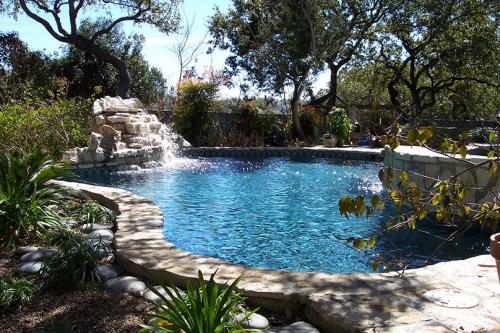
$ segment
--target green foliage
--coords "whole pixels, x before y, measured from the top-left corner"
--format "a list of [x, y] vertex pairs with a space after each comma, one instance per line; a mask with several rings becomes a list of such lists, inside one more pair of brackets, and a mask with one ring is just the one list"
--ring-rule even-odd
[[113, 223], [116, 219], [116, 214], [110, 209], [104, 206], [93, 200], [77, 200], [70, 202], [66, 209], [66, 215], [70, 218], [77, 222], [78, 225], [89, 223]]
[[[132, 80], [130, 90], [131, 96], [138, 98], [147, 105], [161, 100], [166, 95], [166, 82], [160, 70], [149, 65], [142, 54], [144, 41], [144, 36], [137, 34], [126, 34], [119, 25], [109, 33], [99, 38], [96, 42], [99, 47], [113, 54], [118, 54], [128, 67]], [[80, 50], [74, 46], [70, 45], [65, 48], [61, 57], [55, 60], [55, 66], [68, 80], [68, 97], [91, 97], [97, 92], [96, 97], [111, 96], [116, 96], [118, 83], [120, 78], [114, 67], [91, 54]], [[99, 22], [84, 20], [80, 25], [78, 33], [87, 36], [91, 36], [109, 22]]]
[[84, 235], [79, 234], [63, 229], [55, 230], [47, 237], [45, 241], [59, 246], [59, 251], [55, 253], [43, 258], [42, 268], [38, 273], [43, 281], [43, 286], [46, 288], [63, 291], [72, 289], [82, 285], [89, 278], [94, 279], [98, 278], [92, 273], [93, 268], [103, 259], [104, 253], [100, 251], [107, 246], [101, 239], [95, 238], [91, 241]]
[[56, 216], [48, 213], [47, 206], [61, 204], [66, 198], [64, 190], [48, 183], [50, 180], [68, 173], [66, 165], [54, 162], [39, 152], [35, 152], [21, 156], [12, 153], [8, 154], [4, 153], [0, 154], [0, 249], [16, 246], [19, 240], [24, 237], [34, 241], [41, 233], [60, 224]]
[[178, 86], [177, 97], [174, 110], [174, 129], [191, 143], [196, 146], [203, 145], [213, 125], [213, 118], [211, 113], [214, 111], [215, 100], [218, 92], [219, 84], [216, 82], [191, 79], [187, 79], [180, 82]]
[[[249, 143], [254, 146], [264, 146], [268, 136], [272, 133], [273, 129], [280, 126], [278, 115], [270, 112], [266, 112], [264, 105], [259, 105], [258, 100], [250, 100], [240, 105], [238, 110], [235, 113], [233, 131], [241, 135], [246, 138], [252, 138], [252, 142]], [[244, 146], [248, 145], [243, 142], [239, 143]]]
[[4, 314], [17, 308], [24, 306], [31, 301], [38, 291], [37, 287], [34, 283], [29, 280], [24, 278], [18, 279], [13, 278], [9, 277], [2, 277], [0, 280], [0, 314]]
[[318, 130], [321, 123], [321, 117], [318, 110], [314, 108], [310, 107], [305, 107], [302, 111], [300, 115], [300, 121], [304, 133], [306, 138], [313, 141], [319, 136]]
[[64, 151], [77, 146], [85, 146], [90, 130], [91, 117], [90, 113], [91, 107], [90, 100], [71, 99], [65, 100], [60, 99], [43, 101], [36, 99], [0, 106], [0, 149], [13, 152], [26, 153], [37, 150], [57, 158], [61, 158]]
[[327, 120], [328, 126], [330, 133], [336, 135], [338, 142], [338, 146], [342, 147], [345, 143], [349, 143], [349, 138], [352, 128], [352, 124], [345, 110], [341, 108], [334, 108], [328, 113]]
[[215, 273], [211, 275], [209, 280], [205, 281], [202, 273], [199, 270], [198, 275], [197, 287], [188, 283], [186, 295], [182, 295], [176, 287], [172, 285], [173, 292], [168, 287], [164, 287], [168, 297], [164, 296], [153, 288], [150, 289], [159, 296], [163, 304], [158, 314], [151, 315], [156, 318], [154, 326], [146, 326], [140, 333], [155, 332], [175, 333], [182, 331], [186, 333], [217, 333], [243, 331], [239, 322], [234, 319], [235, 315], [242, 312], [242, 299], [235, 291], [236, 286], [240, 279], [235, 280], [230, 286], [221, 289], [214, 280]]

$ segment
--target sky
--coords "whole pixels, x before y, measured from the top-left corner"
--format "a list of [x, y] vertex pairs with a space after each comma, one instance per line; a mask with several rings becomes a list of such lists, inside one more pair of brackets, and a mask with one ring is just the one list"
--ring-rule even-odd
[[[126, 23], [123, 27], [126, 32], [141, 33], [145, 38], [143, 52], [145, 59], [153, 66], [161, 70], [169, 85], [175, 85], [179, 74], [179, 66], [175, 56], [169, 49], [174, 44], [176, 39], [175, 35], [166, 35], [159, 32], [150, 26], [144, 25], [139, 27]], [[19, 15], [16, 21], [13, 17], [0, 16], [0, 32], [8, 32], [15, 31], [33, 50], [44, 50], [49, 53], [59, 52], [63, 44], [54, 39], [40, 24], [23, 15]], [[184, 0], [181, 11], [190, 20], [194, 20], [193, 30], [191, 40], [193, 44], [197, 44], [207, 34], [207, 21], [217, 5], [223, 11], [231, 6], [231, 0]], [[217, 50], [210, 54], [206, 54], [207, 46], [205, 42], [195, 64], [198, 73], [202, 73], [211, 67], [217, 70], [223, 68], [225, 60], [228, 55], [227, 51]], [[240, 93], [238, 88], [227, 89], [223, 88], [221, 92], [221, 97], [236, 97]], [[327, 86], [328, 78], [327, 73], [323, 73], [319, 77], [314, 90]], [[91, 12], [87, 14], [93, 16]]]

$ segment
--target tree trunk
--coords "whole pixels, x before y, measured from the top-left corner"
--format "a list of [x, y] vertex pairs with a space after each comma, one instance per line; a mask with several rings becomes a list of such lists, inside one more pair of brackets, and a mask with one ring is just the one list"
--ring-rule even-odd
[[90, 41], [90, 40], [79, 39], [71, 43], [81, 50], [91, 53], [99, 59], [112, 65], [116, 69], [118, 73], [120, 78], [119, 82], [117, 86], [117, 95], [123, 98], [130, 98], [130, 88], [132, 80], [128, 67], [124, 61], [111, 53], [101, 48]]
[[340, 68], [340, 66], [338, 66], [333, 63], [329, 63], [328, 65], [330, 70], [330, 85], [329, 89], [330, 91], [328, 100], [327, 105], [330, 108], [336, 106], [337, 101], [338, 77], [338, 72]]
[[291, 106], [292, 120], [296, 133], [300, 139], [304, 139], [305, 135], [302, 128], [300, 120], [300, 97], [303, 91], [303, 85], [299, 83], [295, 85], [294, 90], [291, 101]]

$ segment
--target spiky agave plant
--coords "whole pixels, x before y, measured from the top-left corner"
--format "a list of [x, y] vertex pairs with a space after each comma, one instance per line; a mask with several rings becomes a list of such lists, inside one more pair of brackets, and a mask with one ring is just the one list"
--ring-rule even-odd
[[157, 323], [152, 326], [143, 325], [144, 329], [140, 330], [139, 333], [155, 332], [160, 333], [211, 333], [242, 332], [240, 323], [247, 317], [242, 317], [238, 320], [237, 314], [242, 313], [242, 299], [239, 295], [235, 295], [235, 288], [241, 278], [236, 279], [231, 285], [220, 288], [214, 280], [216, 272], [211, 275], [209, 280], [205, 281], [202, 272], [198, 270], [198, 278], [197, 285], [187, 284], [185, 296], [172, 283], [171, 288], [164, 286], [163, 287], [167, 295], [165, 296], [159, 292], [154, 288], [150, 288], [160, 299], [160, 313], [151, 315]]
[[68, 170], [65, 164], [53, 161], [39, 152], [35, 152], [23, 155], [0, 152], [0, 249], [15, 246], [22, 237], [34, 238], [46, 230], [58, 224], [58, 219], [52, 214], [47, 214], [47, 206], [57, 204], [66, 199], [65, 190], [48, 182], [54, 178], [68, 174]]

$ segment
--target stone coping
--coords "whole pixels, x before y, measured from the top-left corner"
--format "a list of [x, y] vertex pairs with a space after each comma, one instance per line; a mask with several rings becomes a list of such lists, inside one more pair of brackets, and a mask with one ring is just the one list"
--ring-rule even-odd
[[[115, 241], [117, 261], [126, 270], [133, 274], [159, 282], [172, 281], [180, 286], [196, 281], [198, 269], [207, 276], [217, 270], [216, 281], [223, 284], [243, 276], [238, 289], [247, 297], [249, 302], [267, 309], [284, 312], [290, 317], [295, 313], [301, 313], [313, 324], [328, 333], [339, 332], [419, 332], [429, 328], [434, 332], [468, 331], [500, 328], [500, 287], [493, 258], [486, 255], [409, 270], [402, 277], [396, 273], [371, 273], [331, 274], [315, 272], [294, 272], [256, 268], [235, 264], [214, 258], [187, 252], [177, 248], [163, 237], [163, 216], [160, 208], [150, 200], [125, 190], [79, 183], [61, 181], [59, 184], [83, 191], [96, 200], [108, 205], [118, 211]], [[425, 296], [427, 291], [450, 291], [458, 293], [458, 300], [467, 299], [466, 306], [445, 305]]]

